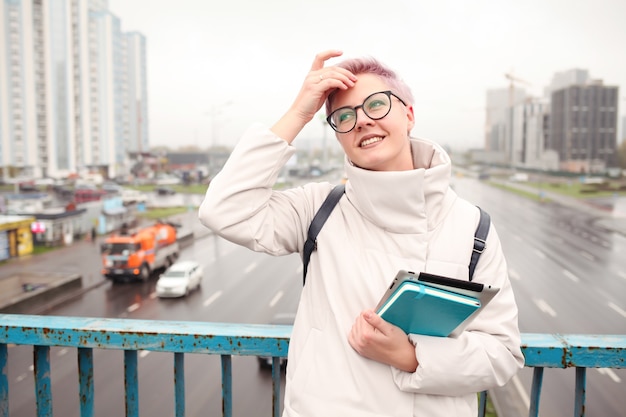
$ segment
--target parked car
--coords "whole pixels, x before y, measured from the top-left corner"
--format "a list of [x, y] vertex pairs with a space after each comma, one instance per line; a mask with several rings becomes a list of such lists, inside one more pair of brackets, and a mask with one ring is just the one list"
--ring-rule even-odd
[[181, 178], [178, 177], [174, 175], [163, 174], [161, 175], [157, 175], [154, 180], [155, 185], [174, 185], [181, 184], [182, 182]]
[[91, 183], [82, 181], [77, 181], [74, 186], [75, 190], [82, 190], [99, 191], [98, 187], [95, 185]]
[[529, 181], [529, 175], [526, 173], [516, 173], [512, 175], [509, 178], [510, 181], [519, 182], [525, 182]]
[[63, 199], [72, 199], [74, 195], [74, 189], [68, 186], [55, 185], [54, 187], [53, 185], [53, 190], [57, 195]]
[[128, 188], [123, 188], [121, 192], [121, 197], [124, 204], [139, 203], [143, 203], [147, 202], [147, 195], [140, 191], [134, 189]]
[[82, 203], [94, 201], [99, 201], [103, 199], [107, 192], [102, 190], [96, 189], [81, 188], [77, 188], [74, 192], [74, 201], [77, 203]]
[[188, 260], [174, 262], [164, 273], [160, 275], [156, 285], [156, 292], [157, 296], [162, 298], [169, 297], [180, 297], [188, 295], [192, 291], [200, 287], [203, 276], [203, 268], [198, 262]]
[[20, 183], [18, 187], [20, 193], [21, 192], [38, 192], [39, 190], [39, 188], [33, 183]]
[[[269, 324], [282, 325], [293, 325], [295, 318], [295, 313], [280, 313], [275, 315], [272, 319]], [[258, 359], [260, 369], [263, 370], [271, 369], [272, 365], [272, 357], [259, 356]], [[287, 357], [282, 357], [279, 361], [281, 368], [285, 368], [287, 363]]]
[[46, 187], [54, 185], [56, 181], [52, 178], [48, 177], [43, 177], [45, 178], [39, 178], [34, 180], [34, 185], [40, 187]]
[[121, 193], [123, 189], [123, 187], [116, 183], [115, 182], [107, 181], [102, 184], [101, 189], [109, 193]]
[[156, 187], [155, 190], [156, 191], [158, 195], [172, 195], [176, 193], [176, 192], [173, 188], [164, 186], [162, 187]]

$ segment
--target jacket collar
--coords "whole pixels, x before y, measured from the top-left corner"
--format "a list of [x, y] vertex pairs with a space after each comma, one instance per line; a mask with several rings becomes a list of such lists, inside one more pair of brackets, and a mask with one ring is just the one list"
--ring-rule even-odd
[[425, 233], [435, 227], [444, 217], [457, 195], [449, 188], [451, 172], [451, 161], [444, 149], [434, 142], [422, 139], [410, 139], [415, 169], [408, 171], [370, 171], [354, 166], [346, 158], [345, 167], [348, 180], [346, 187], [346, 194], [349, 200], [364, 217], [378, 226], [393, 233]]

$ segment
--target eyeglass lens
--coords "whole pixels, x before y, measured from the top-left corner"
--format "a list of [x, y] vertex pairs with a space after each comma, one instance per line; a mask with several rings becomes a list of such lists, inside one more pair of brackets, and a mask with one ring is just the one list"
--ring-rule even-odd
[[378, 120], [383, 118], [389, 113], [391, 106], [390, 95], [385, 92], [378, 92], [380, 93], [375, 93], [366, 98], [362, 105], [353, 108], [349, 107], [344, 107], [334, 111], [329, 118], [330, 124], [337, 132], [342, 133], [348, 132], [355, 127], [357, 119], [357, 112], [358, 108], [362, 108], [365, 114], [372, 120]]

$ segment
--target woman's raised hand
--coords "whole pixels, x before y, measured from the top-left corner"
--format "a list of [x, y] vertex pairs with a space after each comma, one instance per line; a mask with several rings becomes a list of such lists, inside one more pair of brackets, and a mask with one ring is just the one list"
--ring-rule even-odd
[[352, 87], [357, 79], [355, 75], [345, 69], [333, 66], [324, 67], [325, 62], [330, 59], [342, 55], [342, 52], [337, 50], [330, 50], [320, 53], [316, 56], [309, 72], [306, 77], [302, 87], [292, 106], [295, 109], [301, 114], [304, 120], [310, 121], [324, 104], [327, 97], [333, 89], [340, 89], [344, 90]]
[[328, 50], [317, 54], [298, 94], [292, 105], [286, 114], [272, 127], [272, 131], [285, 140], [290, 143], [305, 125], [312, 120], [323, 105], [330, 92], [336, 89], [345, 90], [354, 86], [357, 79], [355, 75], [345, 69], [334, 66], [324, 67], [327, 60], [343, 55], [341, 51], [335, 50]]

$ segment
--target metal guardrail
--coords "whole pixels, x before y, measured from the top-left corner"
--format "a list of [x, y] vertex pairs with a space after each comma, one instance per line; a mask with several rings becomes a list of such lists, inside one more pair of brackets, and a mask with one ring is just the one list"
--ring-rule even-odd
[[543, 379], [544, 368], [576, 368], [574, 417], [581, 417], [585, 416], [586, 372], [587, 368], [626, 368], [626, 335], [570, 335], [548, 334], [523, 334], [521, 347], [526, 361], [525, 366], [534, 368], [530, 399], [529, 417], [538, 417], [539, 403]]
[[[185, 380], [184, 355], [193, 353], [221, 355], [222, 399], [223, 416], [232, 417], [232, 356], [248, 355], [273, 357], [272, 378], [273, 416], [280, 416], [280, 358], [287, 356], [291, 326], [171, 321], [0, 314], [0, 417], [9, 417], [8, 345], [32, 345], [34, 350], [34, 374], [38, 417], [52, 417], [52, 393], [50, 369], [50, 347], [77, 347], [80, 409], [81, 417], [94, 417], [94, 374], [93, 349], [115, 349], [124, 351], [125, 404], [127, 417], [139, 417], [138, 387], [138, 351], [143, 350], [174, 353], [174, 416], [181, 417], [185, 415]], [[586, 368], [626, 368], [626, 335], [574, 335], [522, 334], [522, 350], [526, 359], [526, 366], [535, 368], [531, 396], [529, 416], [537, 416], [544, 368], [561, 368], [576, 367], [575, 416], [585, 416]], [[482, 393], [480, 403], [480, 417], [485, 414], [486, 393]]]

